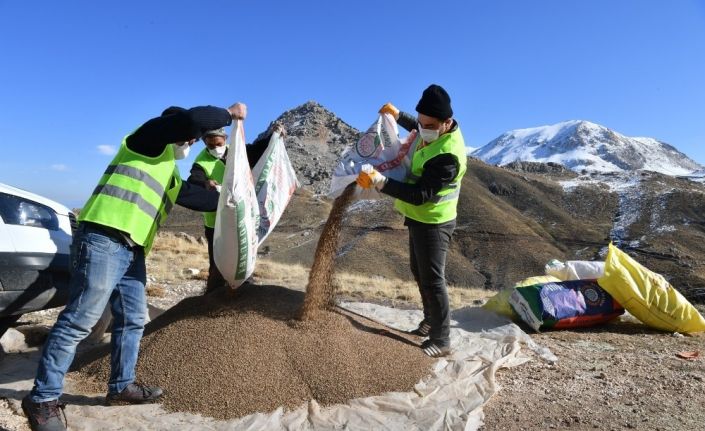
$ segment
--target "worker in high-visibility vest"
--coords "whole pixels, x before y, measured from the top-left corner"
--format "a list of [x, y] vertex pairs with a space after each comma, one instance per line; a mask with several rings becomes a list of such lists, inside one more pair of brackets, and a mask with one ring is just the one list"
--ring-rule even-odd
[[136, 404], [155, 401], [161, 397], [163, 389], [135, 382], [135, 368], [144, 327], [146, 304], [145, 288], [146, 280], [145, 256], [149, 253], [157, 230], [164, 222], [173, 205], [178, 204], [199, 211], [211, 211], [217, 208], [218, 193], [190, 184], [182, 183], [175, 161], [186, 157], [192, 144], [206, 131], [229, 125], [233, 119], [244, 119], [248, 110], [244, 104], [237, 103], [226, 109], [209, 106], [186, 109], [175, 107], [168, 108], [158, 117], [150, 119], [124, 138], [116, 155], [101, 177], [91, 196], [80, 212], [79, 225], [72, 244], [72, 263], [68, 302], [46, 339], [32, 390], [21, 402], [33, 430], [65, 430], [66, 426], [61, 418], [64, 405], [59, 400], [63, 390], [64, 376], [73, 360], [78, 343], [87, 337], [109, 303], [114, 317], [111, 340], [111, 370], [105, 404]]
[[[211, 190], [218, 190], [223, 180], [228, 149], [226, 143], [228, 135], [223, 127], [205, 132], [202, 139], [206, 147], [197, 156], [192, 166], [187, 182], [201, 186]], [[208, 244], [209, 266], [209, 273], [206, 285], [205, 293], [209, 293], [221, 287], [226, 287], [227, 283], [215, 264], [213, 253], [213, 242], [216, 211], [203, 212], [205, 238]], [[279, 123], [273, 123], [269, 130], [259, 135], [253, 143], [245, 146], [250, 168], [254, 167], [267, 148], [271, 137], [275, 131], [285, 136], [285, 128]]]
[[467, 152], [458, 123], [454, 120], [449, 95], [441, 86], [431, 85], [424, 92], [416, 107], [417, 117], [400, 111], [390, 103], [384, 105], [379, 112], [391, 114], [403, 128], [417, 133], [415, 150], [412, 156], [411, 170], [404, 182], [389, 179], [375, 170], [360, 173], [356, 182], [363, 188], [375, 188], [379, 191], [395, 198], [395, 207], [405, 218], [405, 223], [409, 231], [409, 250], [411, 271], [419, 287], [423, 306], [424, 317], [412, 334], [428, 338], [421, 346], [426, 354], [433, 357], [445, 356], [450, 353], [450, 312], [448, 294], [445, 279], [445, 266], [450, 240], [456, 224], [457, 207], [461, 182], [467, 166]]

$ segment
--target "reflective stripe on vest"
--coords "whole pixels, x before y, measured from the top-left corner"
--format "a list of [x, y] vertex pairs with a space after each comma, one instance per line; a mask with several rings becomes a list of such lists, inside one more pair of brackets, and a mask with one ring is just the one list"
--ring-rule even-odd
[[455, 187], [455, 185], [453, 185], [455, 190], [450, 193], [441, 196], [437, 195], [429, 201], [436, 203], [438, 203], [443, 202], [459, 198], [460, 192], [460, 191], [459, 187]]
[[[204, 171], [208, 179], [217, 181], [219, 185], [222, 184], [225, 168], [225, 163], [221, 160], [211, 155], [206, 148], [199, 153], [194, 162], [194, 164], [200, 166]], [[204, 225], [209, 228], [215, 228], [216, 212], [212, 212], [203, 212]]]
[[93, 193], [79, 215], [79, 221], [89, 221], [126, 232], [136, 244], [143, 246], [147, 254], [151, 248], [154, 237], [158, 228], [166, 219], [177, 198], [181, 185], [181, 179], [176, 165], [172, 145], [167, 145], [161, 155], [154, 157], [148, 157], [134, 152], [127, 148], [126, 137], [114, 159], [105, 171]]
[[145, 200], [138, 194], [113, 185], [103, 184], [96, 187], [93, 192], [93, 195], [101, 194], [111, 196], [135, 204], [141, 210], [152, 218], [157, 218], [159, 214], [159, 210], [150, 203]]
[[131, 177], [143, 182], [149, 187], [158, 195], [162, 196], [165, 193], [164, 188], [161, 184], [147, 173], [131, 166], [119, 165], [109, 165], [105, 172], [106, 176], [115, 173]]
[[420, 179], [423, 173], [425, 163], [435, 157], [442, 154], [451, 154], [458, 162], [458, 171], [452, 182], [443, 188], [430, 200], [420, 205], [415, 205], [396, 199], [395, 206], [404, 216], [419, 222], [431, 224], [438, 224], [453, 220], [457, 215], [457, 204], [460, 193], [461, 180], [465, 173], [467, 166], [467, 156], [463, 138], [460, 130], [457, 126], [453, 131], [445, 134], [435, 141], [424, 147], [416, 149], [412, 157], [411, 172], [407, 175], [406, 182], [414, 184]]

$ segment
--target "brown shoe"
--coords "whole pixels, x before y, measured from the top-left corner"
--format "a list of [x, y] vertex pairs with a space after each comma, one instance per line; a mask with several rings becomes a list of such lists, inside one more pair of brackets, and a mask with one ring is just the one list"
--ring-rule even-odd
[[27, 417], [30, 424], [30, 428], [34, 431], [65, 431], [67, 428], [67, 422], [64, 410], [65, 405], [57, 400], [42, 402], [38, 403], [32, 402], [29, 395], [22, 399], [21, 407]]
[[162, 396], [163, 392], [161, 388], [157, 387], [150, 387], [143, 385], [131, 383], [120, 393], [108, 393], [106, 397], [105, 404], [109, 406], [116, 405], [139, 404], [151, 403], [157, 401]]

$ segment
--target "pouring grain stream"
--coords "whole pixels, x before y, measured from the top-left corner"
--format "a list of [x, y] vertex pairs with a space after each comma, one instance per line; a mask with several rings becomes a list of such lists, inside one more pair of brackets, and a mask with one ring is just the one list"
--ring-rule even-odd
[[352, 183], [346, 187], [341, 195], [335, 199], [333, 206], [319, 239], [312, 266], [309, 275], [304, 302], [299, 313], [299, 318], [304, 321], [315, 319], [318, 311], [330, 308], [334, 299], [334, 287], [332, 281], [336, 253], [338, 248], [340, 229], [343, 217], [352, 200], [357, 183]]

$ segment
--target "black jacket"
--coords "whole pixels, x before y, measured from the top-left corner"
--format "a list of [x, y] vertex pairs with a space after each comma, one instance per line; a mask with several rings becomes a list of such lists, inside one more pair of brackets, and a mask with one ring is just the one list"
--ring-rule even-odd
[[[457, 174], [459, 169], [459, 164], [455, 157], [449, 154], [441, 154], [432, 158], [425, 163], [423, 173], [420, 179], [414, 184], [410, 184], [388, 178], [387, 184], [381, 189], [383, 193], [413, 205], [420, 205], [425, 203], [432, 199], [441, 189], [451, 183]], [[418, 124], [416, 118], [409, 114], [401, 111], [397, 123], [409, 132], [417, 128]], [[405, 224], [418, 224], [419, 222], [406, 218]], [[458, 124], [454, 120], [453, 129], [457, 128]]]
[[[232, 123], [231, 115], [226, 109], [210, 106], [201, 106], [154, 118], [146, 122], [126, 139], [126, 144], [129, 149], [137, 153], [150, 157], [160, 156], [168, 144], [188, 141], [192, 139], [199, 139], [205, 131], [227, 126]], [[176, 203], [187, 208], [198, 211], [215, 211], [218, 203], [218, 193], [213, 190], [207, 190], [203, 187], [188, 182], [184, 182], [179, 192]]]

